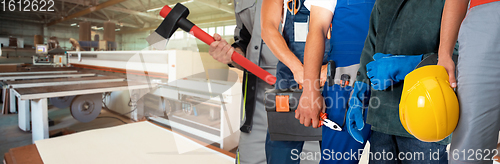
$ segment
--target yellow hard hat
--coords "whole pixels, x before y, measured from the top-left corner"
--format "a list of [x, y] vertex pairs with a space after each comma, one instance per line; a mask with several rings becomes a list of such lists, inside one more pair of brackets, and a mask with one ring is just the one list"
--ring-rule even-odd
[[449, 84], [448, 79], [448, 74], [443, 66], [435, 65], [429, 65], [418, 68], [411, 72], [405, 77], [402, 95], [399, 107], [400, 120], [405, 130], [421, 141], [430, 142], [434, 142], [442, 140], [451, 134], [454, 130], [456, 128], [459, 117], [459, 104], [455, 93]]

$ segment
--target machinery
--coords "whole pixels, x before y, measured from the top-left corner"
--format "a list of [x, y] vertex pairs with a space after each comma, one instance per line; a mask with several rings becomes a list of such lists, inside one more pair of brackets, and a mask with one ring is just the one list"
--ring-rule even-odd
[[[47, 112], [48, 101], [55, 106], [62, 108], [69, 107], [74, 118], [82, 122], [87, 122], [96, 118], [102, 107], [137, 121], [147, 119], [169, 127], [173, 130], [190, 136], [206, 143], [216, 145], [225, 150], [231, 150], [237, 146], [239, 137], [241, 97], [241, 86], [242, 72], [214, 60], [209, 54], [183, 50], [149, 51], [65, 51], [60, 49], [56, 41], [52, 41], [47, 45], [37, 45], [37, 55], [33, 57], [33, 65], [46, 65], [65, 66], [78, 71], [74, 72], [55, 73], [57, 69], [67, 69], [63, 68], [44, 67], [52, 71], [49, 76], [45, 71], [25, 71], [26, 75], [11, 75], [19, 72], [10, 72], [0, 76], [6, 93], [10, 93], [10, 101], [17, 100], [19, 112], [19, 126], [23, 131], [31, 130], [33, 135], [33, 141], [48, 138]], [[260, 69], [260, 75], [270, 83], [274, 83], [275, 77], [247, 60], [243, 65]], [[73, 41], [73, 46], [86, 50], [100, 46], [95, 42], [78, 42]], [[103, 49], [112, 49], [116, 46], [109, 42], [103, 42]], [[233, 60], [243, 61], [247, 59], [243, 56], [233, 55]], [[10, 106], [13, 110], [16, 106], [15, 101]], [[209, 36], [205, 32], [203, 36]]]
[[37, 44], [35, 49], [36, 53], [37, 54], [33, 56], [33, 65], [48, 65], [59, 66], [59, 67], [67, 65], [67, 59], [65, 50], [64, 50], [59, 47], [53, 48], [54, 49], [49, 49], [48, 45], [42, 44]]
[[172, 130], [189, 134], [199, 140], [217, 145], [224, 150], [230, 150], [236, 147], [238, 142], [240, 122], [241, 88], [240, 78], [242, 71], [230, 69], [225, 65], [214, 60], [209, 54], [183, 50], [151, 51], [68, 51], [69, 65], [76, 68], [97, 70], [107, 74], [125, 74], [127, 80], [150, 84], [153, 88], [137, 91], [116, 91], [104, 94], [103, 107], [127, 116], [134, 120], [139, 120], [146, 118], [157, 123], [169, 126]]

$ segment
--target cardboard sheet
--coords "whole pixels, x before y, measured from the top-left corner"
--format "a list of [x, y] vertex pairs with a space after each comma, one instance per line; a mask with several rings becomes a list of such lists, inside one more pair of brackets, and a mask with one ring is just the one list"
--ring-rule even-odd
[[81, 132], [65, 136], [37, 141], [35, 143], [42, 159], [45, 164], [65, 164], [69, 163], [76, 164], [108, 164], [112, 163], [129, 164], [135, 164], [139, 163], [144, 164], [172, 163], [193, 164], [207, 163], [224, 164], [234, 164], [234, 158], [199, 144], [185, 137], [158, 126], [149, 122], [138, 122], [109, 128], [100, 129]]

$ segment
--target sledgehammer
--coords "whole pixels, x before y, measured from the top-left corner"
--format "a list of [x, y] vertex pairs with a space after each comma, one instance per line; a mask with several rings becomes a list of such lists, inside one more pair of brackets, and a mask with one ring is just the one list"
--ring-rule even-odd
[[[187, 19], [187, 17], [189, 14], [189, 10], [183, 5], [178, 2], [172, 10], [168, 5], [164, 6], [160, 12], [160, 15], [165, 18], [158, 28], [149, 36], [145, 39], [152, 45], [161, 46], [167, 46], [155, 44], [166, 39], [170, 38], [175, 31], [179, 28], [193, 35], [197, 38], [209, 45], [216, 40], [211, 36]], [[230, 59], [247, 70], [271, 85], [274, 85], [276, 81], [276, 77], [272, 75], [240, 54], [234, 51]], [[161, 49], [165, 49], [161, 47], [161, 48], [156, 47], [154, 48]]]

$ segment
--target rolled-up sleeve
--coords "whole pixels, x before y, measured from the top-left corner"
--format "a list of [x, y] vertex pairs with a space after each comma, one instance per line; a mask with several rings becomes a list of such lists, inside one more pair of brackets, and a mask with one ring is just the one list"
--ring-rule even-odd
[[337, 0], [306, 0], [304, 3], [305, 7], [309, 10], [311, 10], [311, 6], [318, 6], [326, 9], [334, 13], [337, 2]]

